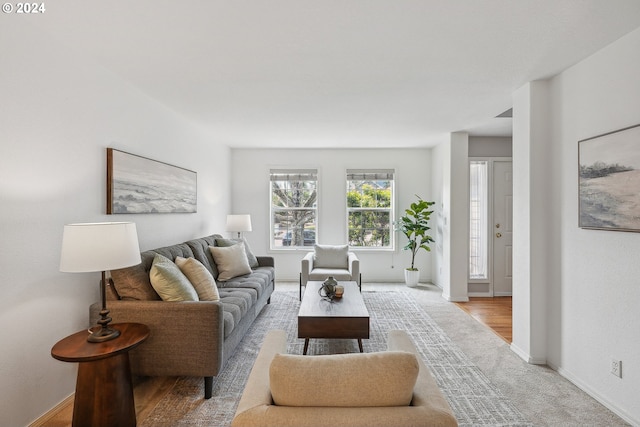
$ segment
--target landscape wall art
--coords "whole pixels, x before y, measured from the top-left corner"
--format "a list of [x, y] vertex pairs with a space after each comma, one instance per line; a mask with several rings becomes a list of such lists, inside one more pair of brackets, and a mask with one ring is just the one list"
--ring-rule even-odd
[[197, 176], [196, 172], [107, 147], [107, 214], [173, 213], [193, 213], [197, 211]]
[[579, 162], [579, 224], [580, 228], [640, 232], [640, 124], [578, 142]]

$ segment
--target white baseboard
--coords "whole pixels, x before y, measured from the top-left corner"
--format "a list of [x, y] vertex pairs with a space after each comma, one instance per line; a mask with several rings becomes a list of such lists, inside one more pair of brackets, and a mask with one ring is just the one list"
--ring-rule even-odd
[[443, 294], [442, 293], [442, 298], [449, 302], [468, 302], [470, 298], [466, 297], [456, 297], [458, 298], [451, 297], [448, 293], [447, 295]]
[[624, 410], [600, 394], [592, 388], [573, 375], [569, 371], [551, 364], [548, 364], [549, 367], [557, 372], [562, 376], [607, 408], [633, 426], [640, 426], [640, 419], [635, 419]]
[[510, 348], [512, 351], [525, 361], [530, 364], [543, 365], [547, 364], [546, 358], [540, 358], [532, 357], [525, 351], [513, 343], [511, 343]]
[[484, 297], [488, 298], [492, 296], [491, 295], [489, 292], [468, 292], [468, 296], [471, 297]]

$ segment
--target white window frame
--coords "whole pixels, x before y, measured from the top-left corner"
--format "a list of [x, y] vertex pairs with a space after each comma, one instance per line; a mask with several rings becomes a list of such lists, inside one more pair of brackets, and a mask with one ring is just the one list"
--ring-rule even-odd
[[[378, 251], [395, 251], [396, 233], [394, 229], [394, 225], [396, 213], [396, 202], [395, 204], [396, 193], [395, 189], [396, 183], [396, 176], [395, 169], [385, 169], [373, 168], [371, 169], [346, 169], [345, 194], [345, 202], [346, 210], [345, 214], [346, 228], [346, 238], [349, 243], [349, 221], [350, 213], [358, 211], [382, 211], [389, 212], [389, 245], [385, 246], [368, 246], [350, 245], [350, 248], [355, 250]], [[389, 208], [351, 208], [348, 206], [347, 197], [349, 189], [349, 182], [356, 180], [349, 177], [358, 175], [362, 175], [362, 180], [375, 180], [376, 178], [380, 180], [391, 180], [391, 195]], [[367, 179], [369, 177], [372, 179]]]
[[[307, 251], [313, 248], [313, 245], [304, 246], [304, 228], [303, 231], [303, 245], [289, 246], [278, 245], [277, 242], [276, 232], [280, 236], [285, 237], [286, 232], [281, 235], [280, 230], [276, 230], [275, 225], [275, 219], [277, 212], [281, 211], [304, 210], [314, 210], [315, 238], [315, 242], [317, 242], [319, 225], [318, 227], [319, 218], [318, 201], [320, 191], [319, 187], [320, 183], [318, 169], [316, 168], [297, 169], [291, 168], [271, 168], [269, 171], [269, 193], [270, 215], [270, 250], [281, 251], [301, 250], [303, 249]], [[290, 176], [290, 180], [294, 181], [305, 175], [316, 178], [304, 181], [315, 181], [316, 200], [312, 207], [299, 207], [279, 208], [273, 205], [273, 183], [275, 175]]]

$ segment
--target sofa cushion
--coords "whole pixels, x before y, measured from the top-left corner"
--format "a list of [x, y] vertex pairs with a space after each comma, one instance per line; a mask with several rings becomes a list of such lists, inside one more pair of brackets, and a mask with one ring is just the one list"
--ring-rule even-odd
[[217, 301], [220, 299], [215, 280], [211, 274], [202, 263], [194, 258], [185, 258], [178, 256], [175, 260], [176, 264], [182, 272], [189, 280], [197, 292], [199, 300], [204, 301]]
[[337, 268], [348, 269], [348, 245], [323, 245], [315, 244], [315, 250], [313, 266], [315, 268]]
[[150, 280], [153, 287], [163, 301], [198, 301], [198, 295], [195, 289], [188, 279], [180, 270], [174, 262], [162, 255], [156, 253], [150, 272]]
[[252, 271], [247, 259], [243, 243], [239, 243], [229, 247], [217, 247], [211, 246], [209, 247], [218, 270], [219, 274], [217, 279], [221, 281], [225, 281], [241, 275], [248, 274]]
[[406, 406], [411, 403], [414, 388], [419, 371], [419, 363], [414, 353], [390, 351], [388, 352], [341, 354], [337, 355], [306, 356], [283, 354], [276, 354], [271, 363], [269, 375], [271, 392], [275, 404], [281, 406], [310, 407], [375, 407]]
[[254, 304], [256, 300], [256, 294], [254, 290], [236, 289], [220, 289], [220, 301], [223, 307], [224, 331], [223, 333], [225, 338], [229, 336], [236, 326], [247, 313]]

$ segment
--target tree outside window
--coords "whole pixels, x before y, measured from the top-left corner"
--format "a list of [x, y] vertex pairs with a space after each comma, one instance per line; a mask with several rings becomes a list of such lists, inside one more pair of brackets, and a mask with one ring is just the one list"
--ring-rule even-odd
[[317, 223], [317, 170], [286, 169], [286, 170], [270, 170], [271, 194], [271, 249], [277, 249], [295, 248], [314, 245], [316, 241]]
[[347, 206], [348, 228], [348, 242], [351, 247], [393, 248], [393, 223], [394, 213], [393, 192], [394, 170], [347, 170]]

